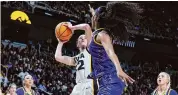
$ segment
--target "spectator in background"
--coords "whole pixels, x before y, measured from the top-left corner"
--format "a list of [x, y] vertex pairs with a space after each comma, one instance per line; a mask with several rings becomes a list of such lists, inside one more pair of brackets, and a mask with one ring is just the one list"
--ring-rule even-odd
[[[16, 84], [12, 83], [13, 84], [10, 84], [7, 90], [6, 95], [17, 95], [16, 90], [17, 87]], [[0, 95], [1, 95], [1, 94], [0, 93]]]
[[62, 88], [62, 92], [65, 93], [67, 92], [67, 87], [66, 83], [64, 84], [63, 84]]
[[1, 70], [0, 75], [0, 85], [3, 81], [3, 77], [4, 78]]
[[23, 81], [23, 87], [18, 88], [17, 91], [17, 95], [37, 95], [37, 93], [32, 89], [33, 81], [33, 77], [32, 76], [28, 74], [29, 75], [25, 75]]
[[[15, 82], [18, 87], [22, 87], [22, 83], [21, 82], [26, 74], [30, 74], [32, 76], [33, 76], [34, 83], [35, 85], [39, 85], [39, 81], [40, 79], [44, 79], [46, 83], [45, 88], [46, 86], [47, 91], [54, 92], [58, 91], [59, 94], [54, 94], [56, 95], [60, 95], [62, 92], [62, 87], [61, 87], [66, 81], [71, 83], [73, 82], [73, 78], [71, 78], [71, 73], [69, 68], [63, 67], [62, 68], [60, 64], [53, 64], [57, 62], [52, 60], [55, 60], [50, 57], [47, 56], [51, 56], [49, 55], [51, 54], [45, 51], [41, 52], [41, 56], [36, 52], [38, 49], [38, 47], [33, 47], [33, 49], [27, 49], [32, 46], [35, 46], [32, 44], [28, 45], [30, 47], [23, 48], [20, 47], [18, 48], [11, 46], [8, 44], [7, 44], [2, 47], [1, 46], [2, 53], [1, 51], [2, 58], [1, 62], [4, 67], [5, 66], [9, 63], [13, 64], [12, 65], [12, 69], [11, 67], [8, 72], [9, 74], [6, 79], [7, 80], [12, 83], [13, 82], [14, 84]], [[3, 67], [2, 66], [2, 71], [0, 77], [1, 80], [0, 80], [2, 87], [2, 92], [4, 92], [7, 90], [8, 83], [5, 84], [7, 85], [5, 88], [4, 85], [6, 73], [6, 69]], [[64, 75], [62, 74], [66, 74], [66, 78], [64, 80], [63, 77]], [[64, 93], [70, 93], [72, 92], [68, 90]], [[40, 45], [45, 48], [44, 45], [46, 43], [42, 44]], [[58, 85], [54, 84], [58, 82], [59, 81]], [[54, 76], [54, 75], [58, 75], [59, 76]], [[52, 83], [52, 81], [56, 81]], [[46, 53], [45, 55], [43, 54]]]
[[40, 90], [48, 92], [47, 91], [46, 84], [44, 79], [41, 79], [40, 81], [40, 85], [38, 87]]
[[30, 73], [26, 72], [25, 72], [24, 68], [21, 67], [20, 70], [21, 71], [18, 75], [19, 78], [20, 76], [21, 80], [23, 80], [24, 76]]
[[158, 76], [157, 81], [158, 86], [154, 91], [152, 94], [153, 95], [178, 95], [176, 91], [172, 89], [171, 88], [171, 82], [170, 75], [169, 74], [165, 72], [161, 72]]
[[0, 86], [0, 95], [4, 95], [4, 93], [2, 93], [2, 90]]
[[7, 87], [9, 82], [7, 76], [4, 77], [4, 82], [3, 86], [6, 87]]
[[127, 86], [124, 90], [123, 95], [131, 95], [129, 89], [128, 91]]
[[[11, 51], [9, 47], [9, 44], [3, 44], [5, 45], [1, 47], [2, 52], [1, 53], [1, 65], [6, 66], [9, 62], [13, 66], [9, 69], [7, 78], [10, 83], [15, 83], [18, 87], [22, 87], [22, 82], [21, 78], [18, 77], [18, 74], [21, 72], [22, 68], [26, 71], [32, 76], [33, 76], [35, 86], [36, 85], [40, 85], [39, 80], [44, 79], [46, 84], [45, 86], [46, 86], [47, 91], [52, 92], [53, 92], [53, 95], [64, 95], [62, 91], [63, 86], [66, 82], [67, 90], [65, 93], [65, 95], [70, 95], [75, 84], [75, 70], [72, 71], [73, 68], [65, 67], [67, 66], [58, 63], [51, 58], [48, 57], [50, 56], [54, 56], [52, 53], [52, 55], [41, 48], [41, 56], [36, 52], [38, 48], [33, 48], [31, 52], [26, 48], [25, 47], [20, 49], [16, 50], [16, 55], [12, 55], [14, 54], [15, 46], [14, 48], [13, 46]], [[135, 62], [137, 63], [133, 63], [134, 61], [130, 63], [126, 61], [124, 61], [123, 67], [127, 72], [130, 75], [135, 79], [137, 79], [135, 83], [135, 85], [129, 85], [127, 95], [130, 91], [130, 95], [150, 95], [151, 92], [153, 92], [153, 88], [156, 88], [156, 81], [157, 74], [159, 70], [165, 70], [165, 68], [161, 68], [160, 64], [158, 64], [160, 68], [154, 65], [149, 65], [148, 69], [145, 67], [154, 62], [149, 62], [141, 61], [141, 59]], [[7, 92], [8, 85], [7, 87], [3, 87], [4, 82], [4, 78], [6, 75], [6, 70], [5, 68], [1, 66], [1, 73], [0, 78], [2, 78], [1, 85], [1, 89], [4, 94], [6, 90]], [[178, 76], [177, 72], [175, 77], [173, 74], [172, 79], [176, 81], [172, 81], [175, 85], [176, 86], [172, 85], [173, 88], [176, 88], [177, 74]], [[41, 43], [42, 48], [46, 48], [48, 47], [44, 47], [45, 43]], [[71, 52], [62, 52], [68, 55]], [[29, 68], [25, 69], [25, 64], [29, 65], [27, 67]], [[55, 81], [56, 84], [54, 86], [54, 82], [52, 85], [52, 81]], [[24, 61], [29, 59], [29, 62], [24, 62]], [[25, 56], [24, 51], [27, 51], [26, 55]], [[40, 95], [43, 95], [44, 91], [43, 93], [40, 93]], [[18, 58], [16, 58], [12, 56], [16, 56]], [[51, 75], [53, 71], [53, 76], [51, 76]], [[12, 54], [10, 53], [12, 50]], [[139, 67], [138, 63], [140, 63]], [[178, 85], [177, 88], [178, 90]], [[51, 89], [54, 88], [56, 89]]]

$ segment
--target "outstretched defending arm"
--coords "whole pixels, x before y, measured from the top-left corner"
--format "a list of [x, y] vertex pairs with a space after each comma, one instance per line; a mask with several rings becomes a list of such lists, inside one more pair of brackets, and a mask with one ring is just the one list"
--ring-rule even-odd
[[106, 31], [101, 31], [103, 32], [100, 32], [97, 36], [96, 40], [102, 44], [108, 56], [114, 64], [116, 68], [118, 77], [120, 76], [121, 77], [126, 81], [124, 82], [129, 81], [131, 83], [132, 83], [136, 80], [133, 79], [124, 72], [121, 67], [120, 64], [119, 60], [116, 54], [115, 54], [111, 39], [109, 35], [108, 35]]

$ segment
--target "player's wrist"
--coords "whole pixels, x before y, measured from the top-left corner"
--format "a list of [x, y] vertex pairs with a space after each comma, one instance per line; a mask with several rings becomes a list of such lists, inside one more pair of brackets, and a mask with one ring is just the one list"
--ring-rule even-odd
[[60, 45], [63, 45], [64, 43], [60, 41], [58, 41], [59, 46]]
[[116, 69], [117, 73], [123, 73], [123, 70], [121, 69]]

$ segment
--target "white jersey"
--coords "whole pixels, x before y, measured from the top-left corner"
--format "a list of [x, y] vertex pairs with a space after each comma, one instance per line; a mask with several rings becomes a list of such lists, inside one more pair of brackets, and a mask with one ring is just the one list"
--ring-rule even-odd
[[76, 83], [77, 83], [74, 87], [72, 93], [69, 95], [95, 95], [97, 90], [97, 87], [96, 89], [94, 83], [93, 79], [87, 79], [88, 75], [92, 72], [92, 65], [91, 56], [87, 50], [85, 48], [85, 50], [76, 56], [75, 55], [74, 59], [76, 66]]
[[82, 83], [91, 79], [87, 79], [87, 77], [92, 71], [92, 70], [91, 55], [89, 53], [86, 49], [85, 50], [76, 56], [75, 55], [74, 59], [76, 66], [76, 71], [77, 69], [76, 74], [76, 83]]

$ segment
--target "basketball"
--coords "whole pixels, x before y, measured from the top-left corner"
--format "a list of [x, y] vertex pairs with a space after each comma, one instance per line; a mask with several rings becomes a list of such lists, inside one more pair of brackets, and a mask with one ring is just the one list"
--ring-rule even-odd
[[70, 28], [67, 27], [68, 22], [67, 24], [67, 22], [63, 22], [59, 23], [56, 27], [55, 32], [56, 37], [61, 41], [64, 42], [65, 41], [69, 41], [69, 40], [72, 36], [72, 32]]

